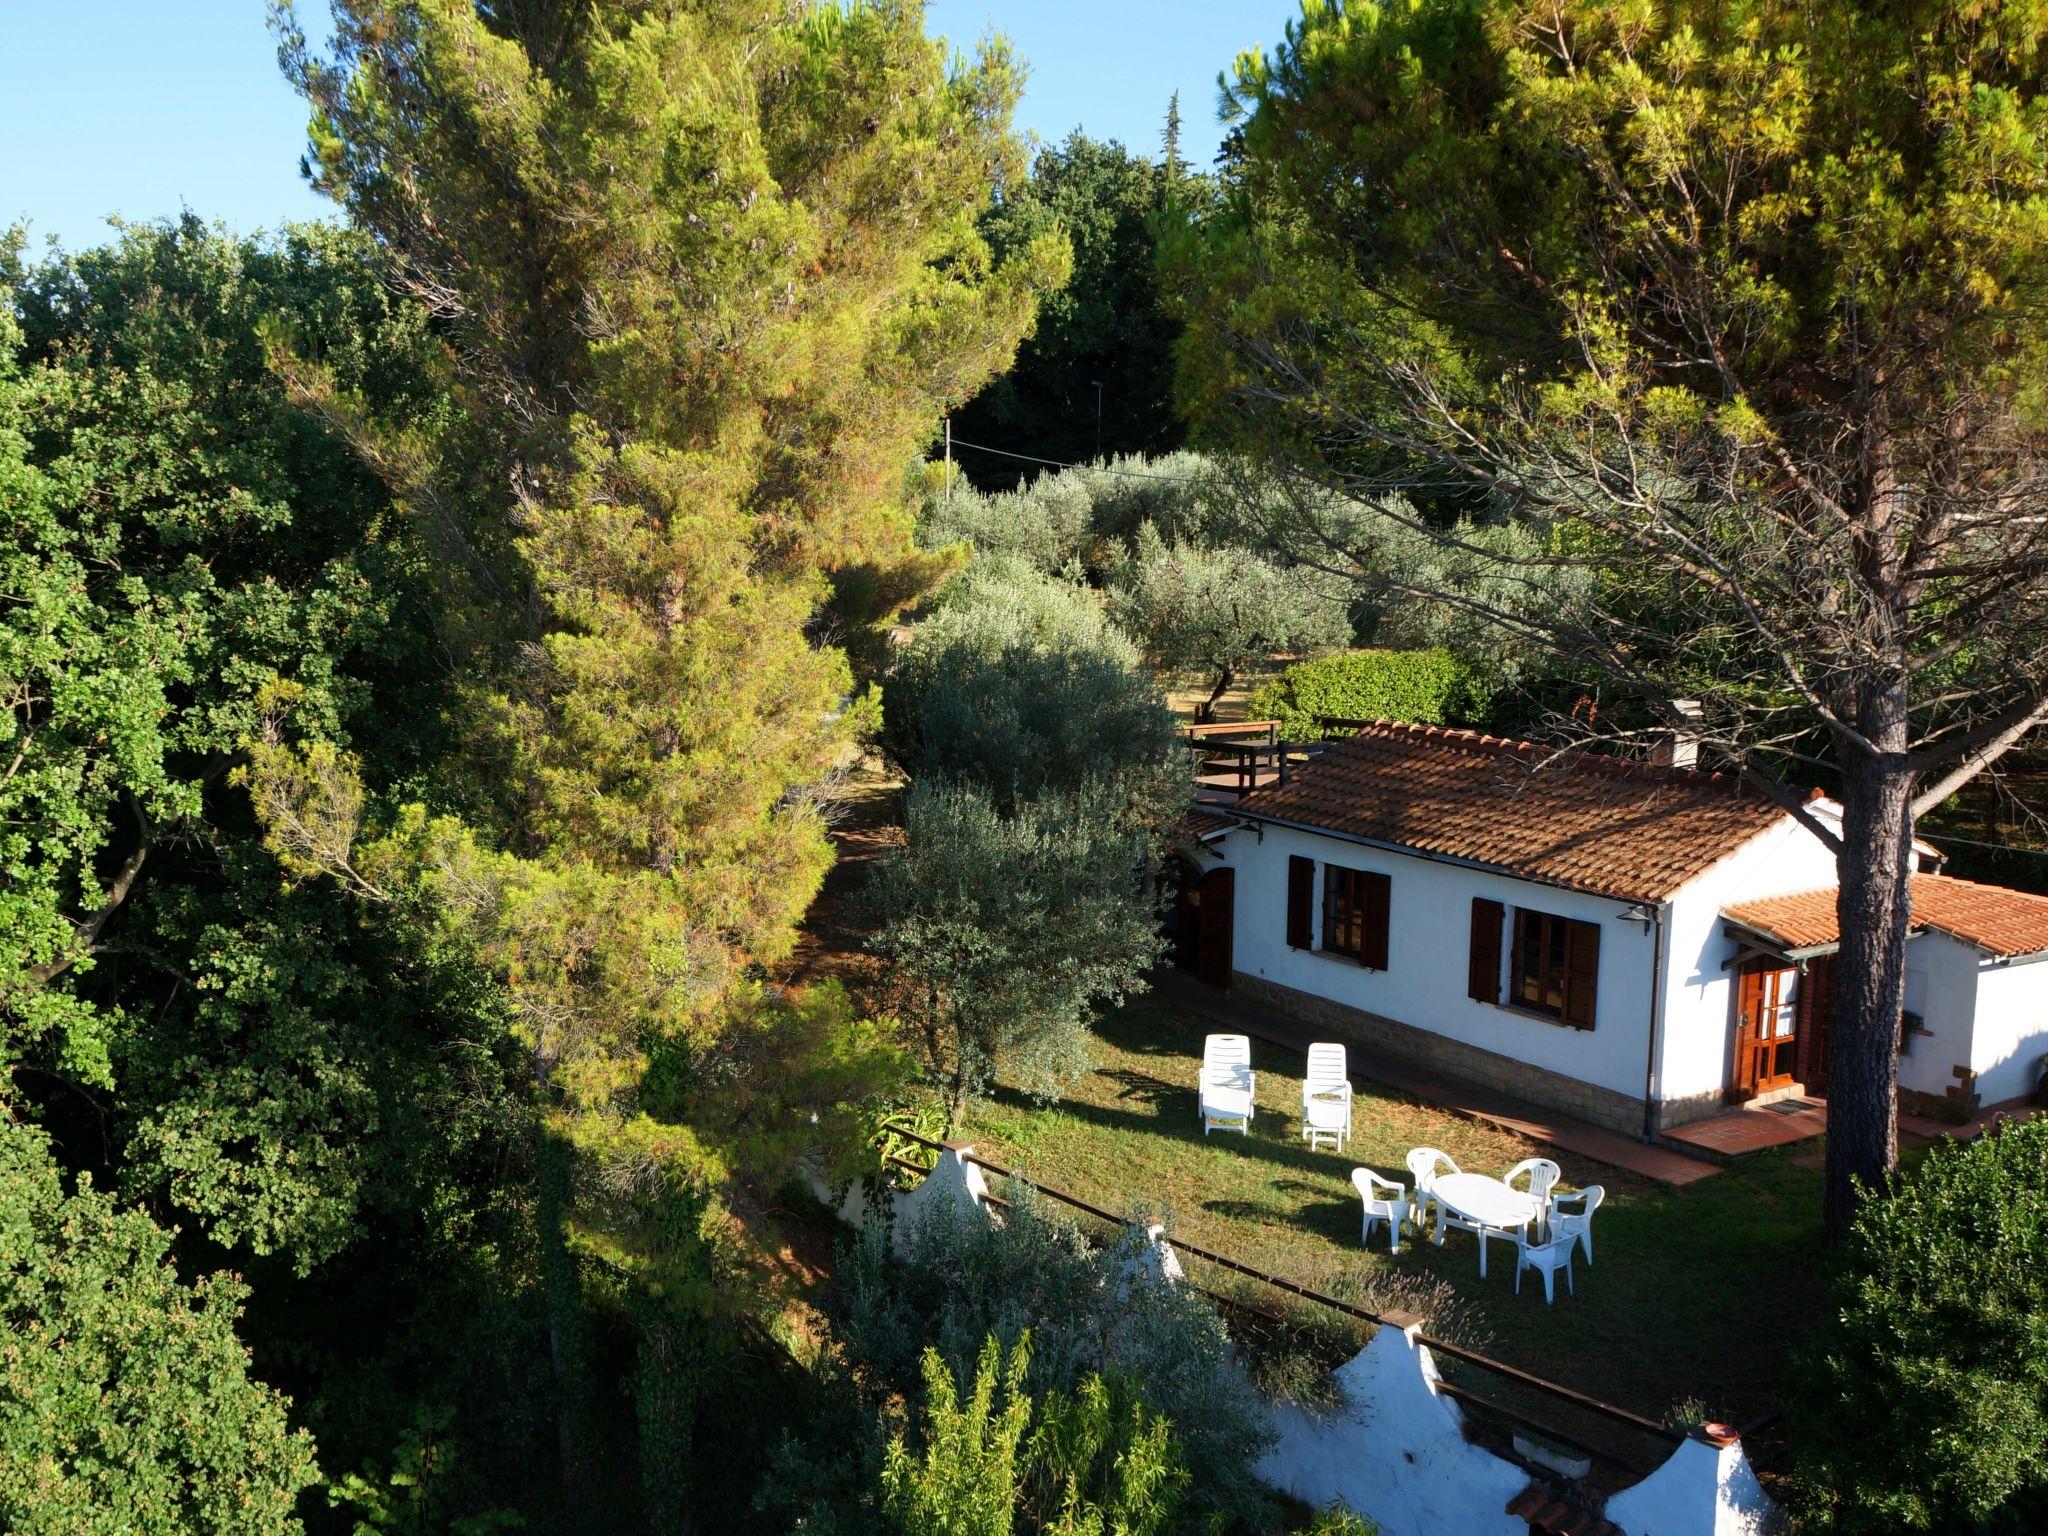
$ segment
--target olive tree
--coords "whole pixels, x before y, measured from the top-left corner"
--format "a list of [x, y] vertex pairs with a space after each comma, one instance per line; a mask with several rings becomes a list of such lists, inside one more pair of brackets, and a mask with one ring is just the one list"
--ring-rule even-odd
[[1005, 813], [982, 787], [938, 780], [915, 786], [906, 803], [904, 849], [879, 871], [865, 898], [880, 924], [868, 947], [887, 962], [883, 991], [945, 1105], [949, 1129], [1006, 1068], [1028, 1092], [1050, 1097], [1087, 1066], [1088, 1023], [1093, 1009], [1137, 991], [1163, 946], [1149, 894], [1153, 840], [1145, 829], [1132, 826], [1101, 784], [1020, 804]]
[[1134, 549], [1111, 573], [1110, 606], [1116, 621], [1138, 639], [1162, 671], [1198, 677], [1209, 692], [1197, 709], [1198, 719], [1209, 719], [1244, 667], [1279, 652], [1321, 652], [1343, 647], [1352, 637], [1350, 585], [1321, 570], [1283, 569], [1246, 548], [1167, 540], [1149, 523], [1139, 530]]

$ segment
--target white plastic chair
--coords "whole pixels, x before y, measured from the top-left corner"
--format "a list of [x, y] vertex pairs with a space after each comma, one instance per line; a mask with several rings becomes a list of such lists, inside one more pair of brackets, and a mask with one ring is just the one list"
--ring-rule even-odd
[[[1413, 1209], [1418, 1226], [1427, 1229], [1430, 1209], [1436, 1205], [1431, 1188], [1438, 1173], [1456, 1173], [1460, 1171], [1457, 1164], [1446, 1154], [1435, 1148], [1424, 1147], [1411, 1150], [1406, 1156], [1406, 1166], [1415, 1180]], [[1470, 1229], [1469, 1224], [1459, 1221], [1459, 1225]]]
[[[1553, 1240], [1566, 1243], [1568, 1247], [1574, 1242], [1583, 1247], [1589, 1266], [1594, 1260], [1592, 1230], [1593, 1214], [1605, 1199], [1604, 1186], [1592, 1185], [1574, 1193], [1555, 1197], [1552, 1207], [1551, 1234]], [[1575, 1204], [1578, 1209], [1566, 1209]]]
[[1331, 1139], [1340, 1153], [1351, 1135], [1352, 1113], [1352, 1086], [1348, 1078], [1348, 1067], [1345, 1046], [1334, 1043], [1310, 1044], [1307, 1060], [1307, 1072], [1303, 1085], [1303, 1136], [1314, 1151], [1323, 1139]]
[[1554, 1231], [1541, 1244], [1528, 1242], [1525, 1230], [1516, 1232], [1517, 1263], [1515, 1289], [1519, 1295], [1522, 1270], [1529, 1268], [1537, 1269], [1543, 1276], [1546, 1304], [1554, 1304], [1554, 1275], [1560, 1268], [1566, 1274], [1568, 1289], [1575, 1297], [1575, 1284], [1571, 1268], [1574, 1243], [1572, 1239]]
[[1527, 1193], [1537, 1202], [1539, 1210], [1547, 1211], [1550, 1195], [1561, 1176], [1561, 1169], [1556, 1162], [1546, 1158], [1530, 1158], [1522, 1161], [1509, 1170], [1502, 1180], [1511, 1188], [1516, 1187], [1518, 1180], [1527, 1176]]
[[1398, 1255], [1401, 1229], [1409, 1210], [1406, 1188], [1398, 1182], [1382, 1178], [1368, 1168], [1355, 1168], [1351, 1179], [1361, 1198], [1363, 1207], [1361, 1243], [1368, 1243], [1373, 1224], [1383, 1220], [1388, 1224], [1390, 1235], [1390, 1252]]
[[1205, 1038], [1204, 1060], [1198, 1075], [1198, 1109], [1205, 1137], [1212, 1128], [1236, 1129], [1246, 1135], [1255, 1110], [1255, 1077], [1250, 1064], [1250, 1040], [1244, 1035], [1210, 1035]]

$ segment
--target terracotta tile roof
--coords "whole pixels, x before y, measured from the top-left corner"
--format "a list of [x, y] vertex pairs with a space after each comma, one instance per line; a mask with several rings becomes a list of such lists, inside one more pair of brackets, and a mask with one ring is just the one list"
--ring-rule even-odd
[[1231, 819], [1199, 809], [1192, 809], [1186, 812], [1183, 823], [1183, 830], [1187, 836], [1199, 842], [1203, 841], [1227, 831], [1238, 824]]
[[[1934, 874], [1916, 874], [1910, 877], [1911, 925], [1913, 932], [1934, 931], [1948, 934], [1994, 956], [2009, 958], [2048, 951], [2048, 897]], [[1724, 909], [1724, 916], [1792, 950], [1826, 949], [1839, 943], [1836, 886], [1736, 904]]]
[[1287, 784], [1254, 790], [1234, 808], [1245, 819], [1268, 818], [1481, 864], [1541, 882], [1636, 901], [1660, 901], [1749, 840], [1782, 820], [1786, 813], [1728, 776], [1646, 765], [1608, 756], [1444, 728], [1378, 721], [1326, 746], [1319, 756], [1290, 772]]

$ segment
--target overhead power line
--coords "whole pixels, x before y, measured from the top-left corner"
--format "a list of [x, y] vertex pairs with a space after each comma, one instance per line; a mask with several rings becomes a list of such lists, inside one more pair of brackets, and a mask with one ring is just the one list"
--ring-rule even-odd
[[1111, 468], [1096, 464], [1059, 461], [973, 443], [955, 436], [950, 439], [951, 447], [971, 449], [1010, 459], [1052, 467], [1123, 477], [1180, 483], [1198, 483], [1195, 477]]
[[2025, 854], [2040, 857], [2048, 857], [2048, 848], [2034, 848], [1962, 837], [1939, 833], [1919, 833], [1923, 840], [1938, 847], [1946, 842], [2012, 853]]

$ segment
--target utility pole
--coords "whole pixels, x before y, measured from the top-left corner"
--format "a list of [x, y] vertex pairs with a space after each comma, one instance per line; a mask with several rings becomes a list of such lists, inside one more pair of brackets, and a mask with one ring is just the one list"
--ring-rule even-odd
[[950, 505], [950, 494], [953, 475], [952, 444], [952, 431], [950, 414], [944, 419], [945, 441], [945, 482], [944, 501]]
[[1095, 390], [1095, 457], [1100, 460], [1102, 454], [1102, 431], [1103, 385], [1100, 380], [1091, 381]]

